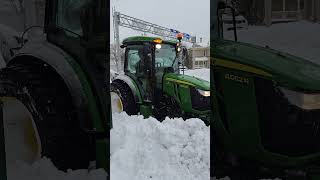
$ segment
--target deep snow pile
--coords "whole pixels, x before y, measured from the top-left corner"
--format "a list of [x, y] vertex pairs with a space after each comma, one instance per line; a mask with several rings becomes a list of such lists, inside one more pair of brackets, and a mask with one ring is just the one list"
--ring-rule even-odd
[[207, 81], [210, 82], [210, 69], [206, 68], [203, 68], [199, 69], [191, 69], [185, 70], [185, 74], [187, 75], [196, 77]]
[[86, 169], [76, 170], [72, 171], [70, 170], [67, 172], [59, 171], [53, 164], [50, 160], [46, 158], [42, 158], [31, 165], [23, 162], [17, 162], [12, 164], [8, 166], [8, 172], [7, 170], [8, 176], [8, 180], [105, 180], [107, 176], [107, 173], [102, 169], [97, 169], [89, 171]]
[[[292, 54], [306, 59], [312, 61], [316, 63], [320, 63], [320, 38], [319, 34], [320, 30], [320, 24], [306, 21], [300, 21], [298, 22], [284, 23], [278, 24], [274, 24], [270, 27], [260, 26], [249, 26], [249, 30], [238, 30], [238, 40], [241, 42], [245, 42], [263, 46], [267, 45], [271, 48]], [[229, 39], [233, 39], [233, 31], [229, 31], [225, 32], [225, 36]]]
[[114, 112], [113, 117], [113, 127], [110, 132], [111, 136], [110, 152], [111, 154], [111, 180], [162, 180], [209, 180], [210, 144], [210, 127], [208, 127], [199, 119], [189, 119], [185, 121], [179, 118], [171, 119], [168, 118], [162, 122], [160, 122], [153, 118], [144, 119], [143, 116], [129, 116], [125, 113], [118, 114]]

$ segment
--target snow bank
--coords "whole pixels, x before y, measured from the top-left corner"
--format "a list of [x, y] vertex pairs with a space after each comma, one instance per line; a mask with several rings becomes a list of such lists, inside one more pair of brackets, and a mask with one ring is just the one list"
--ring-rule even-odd
[[46, 158], [43, 158], [30, 165], [23, 162], [17, 162], [14, 164], [9, 165], [7, 173], [8, 179], [9, 180], [106, 180], [107, 174], [104, 169], [97, 169], [89, 171], [87, 169], [75, 170], [74, 171], [70, 170], [67, 172], [59, 171], [53, 164], [50, 160]]
[[162, 180], [203, 180], [210, 179], [209, 169], [210, 155], [210, 127], [208, 127], [199, 119], [190, 119], [185, 121], [179, 118], [171, 119], [167, 118], [162, 123], [153, 118], [143, 119], [143, 116], [129, 116], [125, 113], [117, 114], [116, 112], [113, 116], [113, 128], [111, 131], [111, 142], [110, 146], [111, 160], [111, 180]]
[[206, 68], [201, 68], [203, 69], [194, 69], [190, 70], [192, 69], [185, 70], [185, 74], [187, 75], [196, 77], [207, 81], [210, 82], [210, 69]]

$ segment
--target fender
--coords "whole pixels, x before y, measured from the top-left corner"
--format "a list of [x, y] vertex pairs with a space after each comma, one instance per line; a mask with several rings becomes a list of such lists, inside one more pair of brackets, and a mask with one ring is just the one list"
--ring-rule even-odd
[[133, 95], [134, 95], [134, 98], [136, 102], [142, 102], [142, 98], [137, 86], [129, 76], [125, 75], [121, 74], [123, 75], [118, 75], [120, 76], [115, 77], [113, 81], [121, 81], [128, 85], [131, 90]]
[[[94, 100], [90, 102], [90, 96], [93, 96], [94, 94], [92, 90], [88, 84], [89, 83], [85, 75], [80, 67], [72, 57], [62, 50], [56, 46], [45, 41], [39, 42], [37, 41], [36, 43], [30, 42], [25, 44], [25, 45], [13, 58], [9, 60], [7, 65], [9, 66], [16, 63], [22, 62], [30, 64], [34, 62], [42, 62], [46, 65], [52, 67], [63, 80], [68, 88], [78, 115], [81, 125], [86, 129], [92, 129], [93, 124], [97, 124], [98, 123], [88, 122], [88, 119], [95, 121], [96, 115], [88, 109], [96, 109], [97, 104]], [[103, 132], [105, 128], [100, 121], [101, 127], [94, 127], [98, 132]]]

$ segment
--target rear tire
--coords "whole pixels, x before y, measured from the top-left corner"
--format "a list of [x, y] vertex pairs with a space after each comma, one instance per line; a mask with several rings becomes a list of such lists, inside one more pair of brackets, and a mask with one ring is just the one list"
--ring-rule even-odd
[[124, 111], [129, 115], [135, 115], [139, 112], [137, 104], [134, 98], [134, 96], [131, 90], [126, 84], [116, 81], [115, 81], [111, 83], [110, 90], [112, 92], [117, 93], [120, 98], [122, 102], [123, 110]]
[[46, 66], [42, 63], [39, 63], [30, 65], [19, 64], [3, 69], [0, 73], [0, 94], [2, 98], [8, 96], [17, 98], [26, 106], [32, 115], [36, 125], [40, 138], [42, 150], [41, 156], [44, 157], [50, 158], [53, 163], [59, 170], [76, 169], [87, 169], [91, 160], [93, 159], [93, 145], [88, 136], [81, 131], [78, 119], [75, 113], [71, 97], [68, 89], [64, 82], [51, 67]]

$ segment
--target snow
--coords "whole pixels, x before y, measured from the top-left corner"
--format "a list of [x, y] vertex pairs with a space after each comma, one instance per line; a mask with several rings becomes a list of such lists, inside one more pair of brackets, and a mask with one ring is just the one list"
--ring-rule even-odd
[[44, 157], [30, 165], [24, 162], [18, 161], [8, 166], [7, 177], [8, 180], [64, 180], [105, 180], [107, 176], [106, 170], [102, 169], [96, 169], [88, 171], [87, 169], [73, 170], [69, 170], [65, 172], [58, 170], [49, 159]]
[[201, 68], [203, 69], [189, 69], [185, 70], [184, 74], [185, 73], [187, 75], [196, 77], [207, 81], [210, 82], [210, 69], [206, 68]]
[[210, 155], [210, 127], [208, 127], [199, 119], [189, 119], [185, 121], [180, 118], [171, 119], [167, 118], [162, 122], [152, 118], [143, 119], [143, 116], [129, 116], [124, 112], [120, 114], [113, 113], [113, 127], [110, 132], [111, 136], [110, 152], [111, 154], [111, 180], [162, 180], [203, 180], [210, 179], [209, 169]]
[[[292, 54], [298, 56], [316, 63], [320, 63], [320, 38], [319, 34], [320, 30], [320, 24], [316, 23], [312, 23], [307, 21], [300, 21], [296, 22], [275, 24], [269, 27], [261, 26], [249, 26], [249, 30], [238, 30], [238, 40], [241, 42], [245, 42], [263, 46], [267, 45], [271, 48]], [[225, 32], [225, 36], [229, 39], [233, 39], [233, 31]]]

